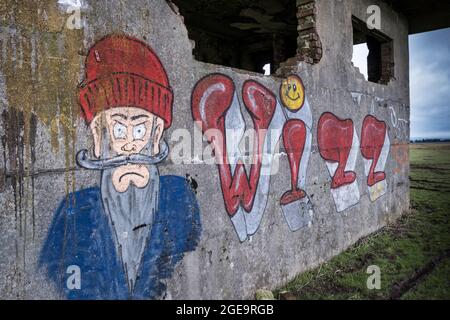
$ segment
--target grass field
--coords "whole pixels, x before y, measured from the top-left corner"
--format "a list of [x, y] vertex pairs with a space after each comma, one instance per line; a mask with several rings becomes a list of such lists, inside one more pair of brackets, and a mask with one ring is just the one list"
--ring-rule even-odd
[[[393, 224], [362, 240], [349, 249], [317, 268], [302, 274], [285, 286], [274, 292], [275, 297], [282, 299], [450, 299], [450, 144], [437, 143], [435, 144], [411, 144], [410, 149], [411, 170], [410, 174], [411, 186], [411, 213], [403, 216]], [[381, 289], [368, 290], [366, 282], [369, 276], [366, 272], [368, 265], [378, 265], [381, 272]]]

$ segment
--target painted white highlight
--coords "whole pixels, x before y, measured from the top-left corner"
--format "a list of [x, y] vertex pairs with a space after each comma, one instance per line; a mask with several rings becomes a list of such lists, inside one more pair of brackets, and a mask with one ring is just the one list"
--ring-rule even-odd
[[[307, 170], [311, 153], [312, 139], [312, 128], [313, 122], [311, 109], [307, 98], [305, 95], [305, 101], [303, 107], [296, 112], [292, 112], [285, 107], [285, 114], [288, 119], [298, 119], [303, 121], [306, 126], [306, 139], [304, 148], [301, 159], [298, 175], [297, 186], [301, 189], [306, 191], [306, 184]], [[312, 225], [313, 212], [312, 205], [307, 195], [305, 198], [296, 201], [287, 205], [282, 205], [282, 210], [285, 218], [291, 231], [295, 231], [304, 227]]]
[[364, 173], [366, 177], [369, 175], [370, 168], [372, 164], [373, 160], [371, 159], [367, 159], [363, 157], [364, 167]]
[[[245, 241], [248, 237], [256, 233], [260, 224], [267, 204], [271, 173], [274, 160], [277, 160], [275, 156], [275, 152], [282, 133], [282, 127], [286, 120], [282, 111], [282, 107], [277, 100], [276, 108], [271, 122], [269, 126], [263, 148], [262, 163], [259, 182], [257, 186], [254, 203], [251, 211], [247, 213], [241, 206], [231, 219], [239, 239], [241, 242]], [[239, 148], [239, 144], [245, 132], [245, 123], [241, 111], [239, 100], [235, 94], [232, 104], [226, 115], [225, 122], [227, 145], [227, 154], [229, 158], [231, 170], [233, 174], [238, 160], [244, 158]], [[251, 103], [255, 103], [254, 99], [251, 95], [250, 99]], [[256, 88], [249, 91], [252, 95]]]
[[[390, 140], [387, 132], [385, 133], [385, 139], [377, 165], [375, 167], [375, 172], [384, 171], [388, 157], [390, 149]], [[369, 196], [370, 200], [373, 202], [382, 196], [387, 193], [387, 184], [386, 179], [378, 182], [372, 186], [368, 186]], [[367, 177], [373, 160], [364, 159], [365, 172], [365, 176]]]
[[[245, 132], [245, 123], [241, 111], [239, 101], [235, 91], [232, 103], [225, 117], [225, 128], [226, 142], [228, 161], [229, 161], [232, 174], [234, 174], [237, 162], [241, 155], [239, 148], [239, 144]], [[247, 239], [247, 231], [244, 210], [239, 209], [231, 219], [232, 222], [239, 239], [242, 242]]]
[[307, 130], [306, 134], [306, 138], [305, 145], [299, 169], [297, 186], [301, 189], [305, 190], [306, 186], [306, 182], [307, 170], [311, 153], [312, 139], [312, 132]]
[[305, 145], [300, 164], [298, 176], [298, 187], [304, 190], [306, 186], [306, 179], [307, 169], [311, 152], [312, 140], [312, 128], [313, 122], [311, 109], [308, 100], [305, 95], [305, 101], [303, 106], [300, 110], [296, 112], [292, 112], [285, 107], [285, 114], [288, 119], [297, 119], [301, 120], [305, 123], [306, 127], [306, 138]]
[[[354, 205], [358, 203], [360, 199], [360, 195], [359, 188], [357, 182], [357, 178], [355, 181], [350, 184], [337, 188], [331, 188], [331, 193], [333, 197], [336, 207], [337, 212], [341, 212]], [[358, 136], [355, 127], [354, 132], [353, 138], [352, 145], [346, 166], [344, 171], [355, 171], [357, 157], [360, 151], [360, 144]], [[326, 161], [326, 164], [331, 177], [333, 177], [337, 168], [338, 164], [336, 163]]]
[[224, 84], [220, 83], [216, 83], [216, 84], [209, 86], [205, 91], [200, 101], [200, 110], [201, 118], [203, 119], [207, 119], [205, 112], [206, 102], [209, 97], [214, 91], [218, 91], [225, 92], [226, 88], [225, 88]]
[[241, 112], [238, 97], [235, 91], [233, 99], [232, 104], [227, 113], [225, 119], [225, 127], [226, 143], [228, 160], [230, 164], [232, 174], [233, 174], [236, 166], [237, 161], [241, 158], [241, 153], [239, 147], [241, 141], [244, 135], [246, 127], [244, 119]]
[[[277, 103], [274, 115], [270, 124], [268, 130], [263, 149], [263, 163], [261, 170], [259, 182], [257, 188], [254, 202], [252, 210], [248, 213], [245, 213], [246, 224], [247, 228], [247, 234], [250, 236], [256, 233], [258, 229], [267, 204], [270, 184], [271, 170], [273, 164], [274, 154], [282, 133], [283, 126], [286, 120], [281, 109], [282, 107], [277, 100]], [[239, 210], [243, 210], [241, 207]]]
[[247, 231], [245, 218], [244, 214], [244, 210], [239, 209], [231, 218], [232, 223], [240, 241], [242, 242], [246, 240], [247, 238]]
[[385, 139], [380, 155], [377, 165], [375, 167], [375, 171], [384, 171], [385, 166], [388, 158], [388, 156], [390, 149], [390, 141], [389, 136], [387, 131], [386, 129], [385, 138]]
[[285, 219], [291, 231], [296, 231], [300, 229], [305, 227], [309, 227], [312, 225], [313, 213], [312, 205], [307, 195], [305, 198], [292, 202], [286, 205], [282, 205], [282, 208]]

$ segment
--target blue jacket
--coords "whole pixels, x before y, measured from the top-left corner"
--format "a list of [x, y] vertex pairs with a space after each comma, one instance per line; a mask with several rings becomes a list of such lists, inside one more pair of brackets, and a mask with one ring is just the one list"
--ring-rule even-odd
[[[138, 278], [133, 292], [129, 292], [125, 273], [116, 251], [112, 232], [108, 218], [104, 211], [99, 187], [84, 189], [69, 195], [60, 205], [56, 212], [40, 256], [39, 265], [46, 268], [48, 278], [52, 280], [60, 292], [70, 299], [152, 299], [160, 297], [166, 289], [161, 280], [170, 278], [178, 261], [182, 259], [184, 252], [195, 250], [201, 233], [201, 226], [199, 208], [193, 191], [186, 179], [175, 176], [161, 176], [160, 181], [160, 190], [159, 209], [156, 213], [142, 260]], [[66, 270], [71, 265], [79, 266], [81, 277], [80, 289], [68, 289], [67, 281], [71, 274]]]

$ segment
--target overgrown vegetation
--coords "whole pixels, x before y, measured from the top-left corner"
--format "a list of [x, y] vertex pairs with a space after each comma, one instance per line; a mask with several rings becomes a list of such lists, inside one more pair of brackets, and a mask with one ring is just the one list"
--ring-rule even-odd
[[[284, 287], [274, 292], [275, 296], [284, 299], [450, 299], [450, 218], [450, 144], [435, 144], [411, 145], [410, 150], [411, 170], [410, 174], [411, 186], [411, 213], [403, 216], [393, 224], [360, 241], [352, 247], [321, 266], [298, 276]], [[378, 265], [381, 271], [381, 290], [369, 290], [366, 284], [368, 276], [365, 271], [369, 265]]]

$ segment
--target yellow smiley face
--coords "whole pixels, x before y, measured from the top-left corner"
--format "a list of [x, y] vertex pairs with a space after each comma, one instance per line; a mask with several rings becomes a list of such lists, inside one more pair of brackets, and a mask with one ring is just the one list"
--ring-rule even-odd
[[304, 87], [302, 81], [297, 75], [292, 75], [285, 79], [282, 83], [280, 87], [280, 95], [283, 105], [291, 111], [295, 112], [301, 109], [304, 103], [305, 97]]

